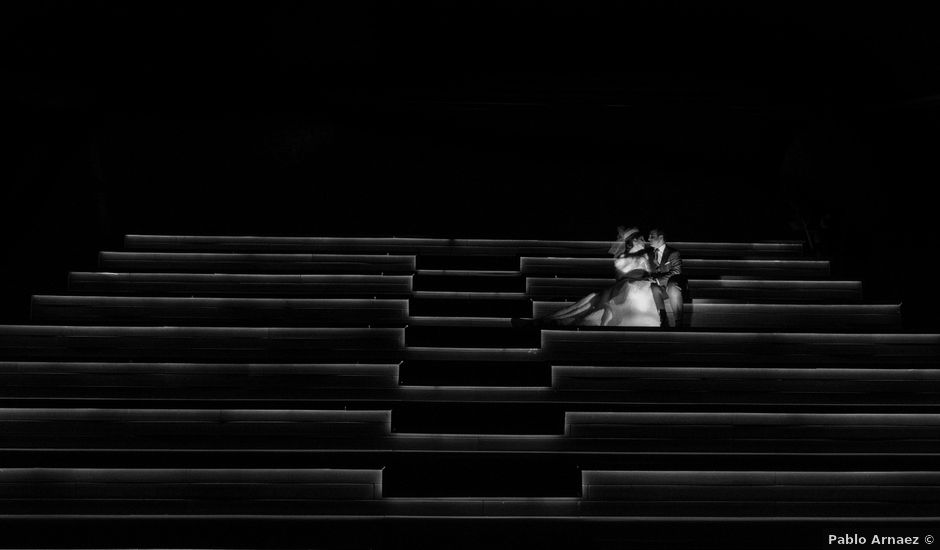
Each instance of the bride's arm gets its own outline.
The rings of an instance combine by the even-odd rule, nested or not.
[[[623,256],[614,261],[616,273],[616,280],[627,278],[633,280],[643,279],[648,278],[650,274],[645,263],[636,261],[634,259]]]
[[[626,276],[627,271],[626,269],[626,261],[622,253],[617,255],[613,261],[614,272],[615,274],[615,279],[619,280]]]

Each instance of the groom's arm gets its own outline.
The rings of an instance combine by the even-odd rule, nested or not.
[[[681,255],[678,250],[674,250],[669,256],[665,262],[658,267],[654,273],[654,277],[657,281],[659,285],[664,287],[668,284],[669,279],[682,273],[682,266]]]

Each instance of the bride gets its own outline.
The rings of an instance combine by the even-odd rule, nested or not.
[[[614,263],[617,279],[613,285],[589,294],[574,304],[542,318],[534,320],[534,326],[609,326],[630,327],[634,326],[653,327],[661,327],[661,318],[651,290],[650,273],[650,261],[646,247],[647,243],[637,228],[621,229],[617,239],[608,251],[615,257]]]

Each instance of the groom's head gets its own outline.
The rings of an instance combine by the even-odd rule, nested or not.
[[[654,248],[657,248],[665,244],[665,234],[663,230],[659,228],[654,228],[649,231],[649,236],[648,240],[650,245]]]

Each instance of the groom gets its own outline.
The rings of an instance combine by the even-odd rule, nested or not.
[[[682,273],[681,255],[678,250],[667,245],[665,239],[665,232],[659,228],[654,228],[650,230],[648,238],[651,269],[651,287],[664,326],[668,325],[673,328],[682,327],[683,309],[683,294],[687,293],[685,277]],[[667,296],[669,301],[668,310],[664,302]]]

